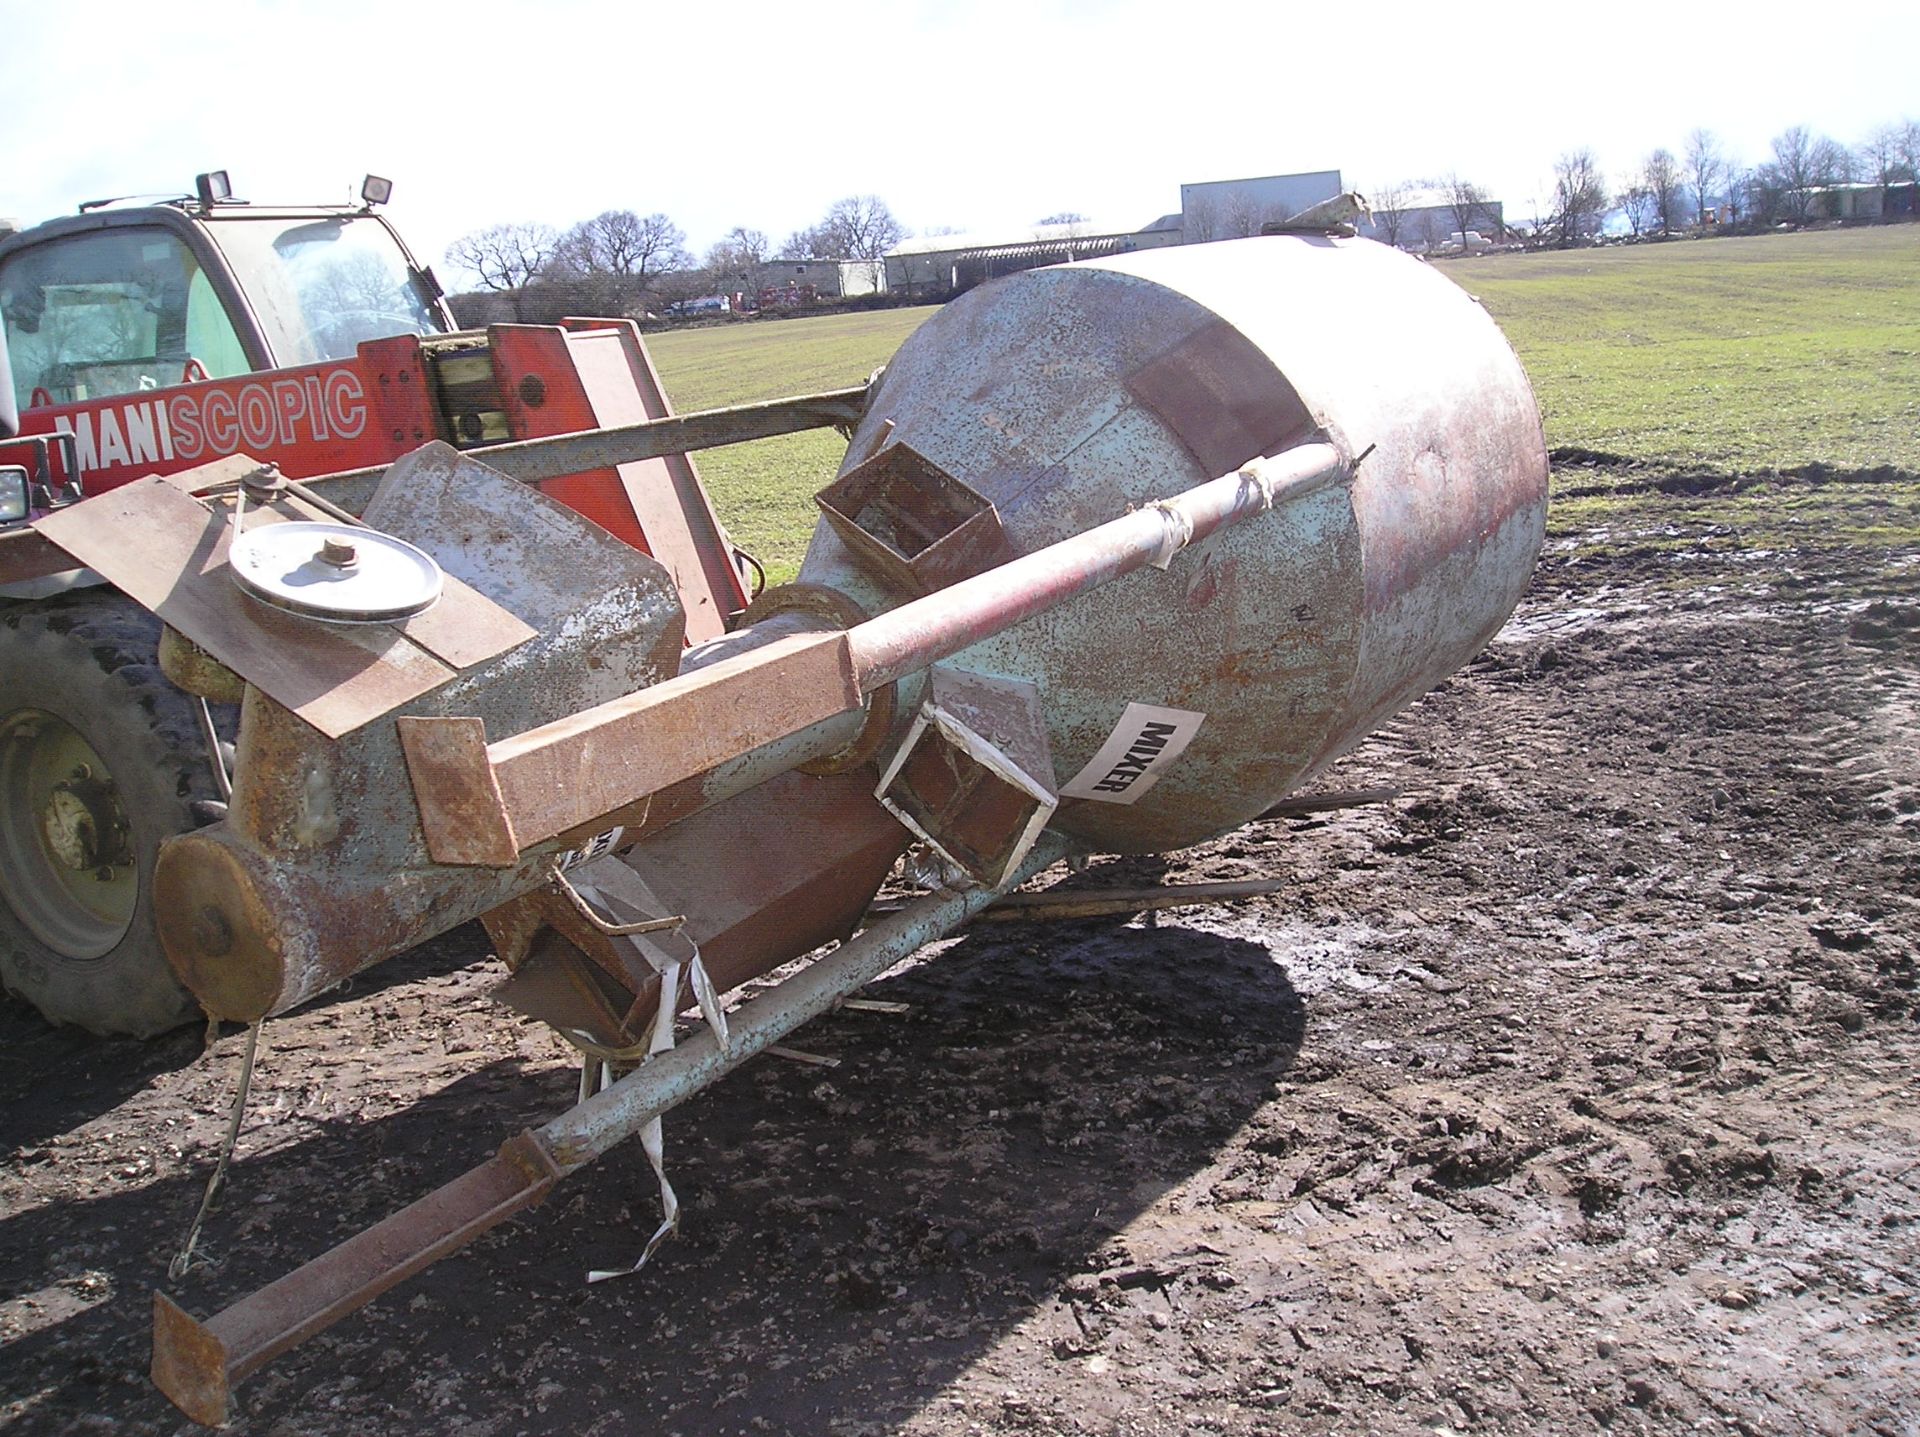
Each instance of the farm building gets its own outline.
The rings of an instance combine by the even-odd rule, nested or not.
[[[884,262],[878,260],[808,259],[780,258],[764,262],[757,271],[757,283],[760,290],[791,291],[811,291],[810,297],[827,298],[851,297],[883,291],[887,288]]]
[[[1192,243],[1260,234],[1261,225],[1283,221],[1312,205],[1341,193],[1344,189],[1340,170],[1323,171],[1183,184],[1180,188],[1184,241]]]
[[[885,289],[914,296],[959,293],[992,278],[1047,265],[1179,243],[1182,235],[1174,216],[1166,216],[1141,230],[1118,232],[1091,232],[1086,224],[1032,225],[1019,234],[973,233],[923,237],[902,242],[886,255]]]
[[[1085,224],[1028,226],[1018,233],[966,233],[908,239],[887,252],[882,289],[901,295],[930,296],[956,294],[997,276],[1051,264],[1173,245],[1259,234],[1263,225],[1279,222],[1344,191],[1340,170],[1182,184],[1182,208],[1131,231],[1099,231]],[[1412,250],[1441,249],[1461,226],[1459,214],[1438,192],[1419,192],[1387,215],[1378,214],[1361,230],[1369,237]],[[1476,203],[1466,226],[1497,243],[1506,235],[1501,201]]]
[[[1315,204],[1345,191],[1342,172],[1334,170],[1182,185],[1184,240],[1191,243],[1260,233],[1263,225],[1281,222]],[[1441,248],[1455,231],[1475,230],[1496,243],[1505,237],[1503,202],[1490,200],[1474,205],[1464,227],[1458,211],[1439,190],[1421,190],[1405,196],[1390,209],[1376,208],[1373,219],[1360,229],[1368,237],[1409,250],[1426,251]]]
[[[1881,218],[1884,209],[1885,187],[1876,183],[1838,183],[1812,188],[1806,192],[1808,218],[1852,220]]]

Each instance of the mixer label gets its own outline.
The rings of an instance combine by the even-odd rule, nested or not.
[[[1130,804],[1138,800],[1185,750],[1206,718],[1203,713],[1130,702],[1120,721],[1091,762],[1061,790],[1062,797],[1079,797],[1107,803]]]

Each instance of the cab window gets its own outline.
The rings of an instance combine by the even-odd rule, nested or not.
[[[279,366],[352,358],[361,342],[405,334],[427,335],[440,329],[436,314],[417,287],[398,243],[379,219],[362,216],[338,216],[292,221],[237,215],[224,217],[215,232],[226,262],[244,290]]]
[[[246,372],[250,366],[238,336],[211,283],[185,245],[168,231],[155,227],[125,227],[63,237],[19,251],[0,264],[0,310],[12,355],[16,396],[21,404],[78,402],[180,384],[192,377],[218,378]]]

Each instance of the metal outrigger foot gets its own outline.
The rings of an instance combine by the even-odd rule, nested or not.
[[[273,1359],[521,1211],[542,1201],[560,1179],[588,1164],[659,1115],[692,1097],[753,1056],[760,1054],[924,945],[954,931],[982,908],[1068,854],[1068,840],[1048,834],[1001,886],[933,893],[879,920],[830,954],[734,1012],[725,1049],[710,1029],[642,1064],[637,1070],[538,1128],[517,1134],[486,1162],[207,1319],[195,1319],[164,1293],[155,1291],[152,1380],[188,1417],[215,1427],[227,1421],[234,1386]]]

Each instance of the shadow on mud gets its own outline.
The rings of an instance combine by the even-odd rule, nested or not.
[[[0,993],[0,1135],[0,1154],[44,1141],[110,1111],[160,1075],[186,1067],[200,1058],[206,1045],[204,1018],[152,1039],[101,1038],[77,1028],[50,1023],[19,999]],[[314,1011],[471,964],[492,950],[479,924],[470,924],[423,944],[320,995],[296,1011]],[[227,1024],[222,1031],[231,1035],[237,1025]]]
[[[240,1430],[381,1433],[518,1413],[502,1430],[627,1431],[637,1422],[694,1430],[826,1431],[849,1422],[893,1423],[919,1407],[1058,1293],[1065,1278],[1127,1260],[1115,1235],[1148,1204],[1201,1169],[1262,1103],[1299,1052],[1307,1014],[1274,954],[1259,945],[1179,927],[1083,922],[999,927],[957,940],[939,957],[874,986],[865,995],[913,1005],[905,1014],[840,1010],[791,1040],[839,1068],[760,1059],[667,1118],[669,1173],[685,1205],[682,1233],[639,1275],[587,1288],[585,1270],[630,1263],[658,1219],[654,1180],[636,1143],[562,1186],[546,1204],[275,1363],[239,1390]],[[551,1069],[530,1082],[501,1062],[380,1122],[340,1126],[292,1149],[236,1165],[230,1198],[207,1232],[222,1265],[172,1285],[171,1294],[203,1317],[485,1157],[505,1133],[567,1105],[566,1073]],[[0,1298],[73,1283],[79,1266],[97,1272],[113,1295],[10,1344],[0,1396],[49,1391],[32,1408],[51,1424],[82,1413],[109,1414],[123,1431],[175,1431],[180,1419],[145,1383],[148,1301],[198,1188],[182,1180],[0,1221]]]

